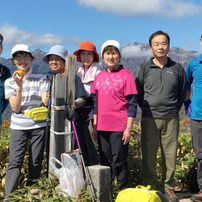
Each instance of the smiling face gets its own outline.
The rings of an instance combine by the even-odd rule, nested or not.
[[[150,48],[152,52],[153,53],[155,58],[163,58],[167,57],[167,56],[169,49],[169,44],[166,36],[164,35],[157,35],[152,39],[151,43],[151,47]]]
[[[25,52],[16,52],[18,53],[14,55],[12,59],[13,64],[17,66],[16,67],[19,69],[17,70],[23,70],[23,72],[27,73],[30,69],[32,61],[33,60],[29,53]]]
[[[82,50],[82,52],[81,50],[79,54],[82,64],[83,62],[84,68],[89,68],[90,66],[94,61],[94,53],[89,51],[86,51]]]
[[[115,69],[119,67],[120,58],[121,59],[119,51],[114,47],[115,48],[108,48],[107,46],[106,51],[104,48],[103,54],[103,58],[104,62],[108,68],[109,71],[113,71],[111,70]]]
[[[52,71],[56,72],[57,73],[64,74],[65,70],[65,61],[59,56],[51,54],[49,57],[49,65]]]

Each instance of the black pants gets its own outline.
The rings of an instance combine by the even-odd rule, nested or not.
[[[114,132],[102,131],[98,131],[97,134],[98,138],[99,150],[100,155],[101,165],[109,166],[111,169],[111,179],[112,183],[113,181],[116,176],[117,182],[117,187],[118,189],[122,189],[127,186],[128,182],[127,158],[128,154],[128,146],[129,144],[124,145],[122,140],[123,134],[122,132]]]
[[[83,122],[82,123],[78,134],[81,148],[82,153],[84,158],[85,164],[87,166],[94,165],[98,165],[100,162],[98,154],[98,151],[96,149],[91,136],[92,130],[92,120],[87,121]]]
[[[197,178],[197,180],[200,191],[202,191],[202,121],[196,120],[190,120],[190,124],[192,139],[192,143],[193,147],[196,157],[198,160]]]
[[[97,165],[100,163],[99,157],[97,149],[96,149],[92,138],[91,135],[93,129],[92,124],[93,120],[83,121],[81,118],[79,113],[77,112],[75,113],[74,114],[74,119],[77,132],[80,145],[82,153],[84,160],[86,166]],[[77,143],[74,147],[76,150],[78,147]]]

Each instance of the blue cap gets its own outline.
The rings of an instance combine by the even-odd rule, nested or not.
[[[56,55],[60,57],[65,60],[67,55],[68,55],[68,52],[67,51],[63,46],[59,45],[56,45],[52,46],[47,54],[43,57],[43,61],[47,63],[49,63],[48,56],[53,55],[51,54]]]

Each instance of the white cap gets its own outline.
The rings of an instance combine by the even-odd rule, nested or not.
[[[12,49],[11,54],[12,57],[14,53],[21,51],[29,53],[32,55],[31,51],[29,49],[28,45],[23,44],[19,44],[15,45]]]
[[[119,42],[114,40],[106,40],[108,41],[104,42],[101,48],[101,57],[103,55],[103,51],[105,47],[109,46],[113,46],[117,48],[121,56],[121,48]]]

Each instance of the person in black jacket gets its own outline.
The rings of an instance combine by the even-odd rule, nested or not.
[[[10,70],[5,66],[1,64],[0,65],[0,136],[1,134],[2,119],[2,115],[8,104],[8,100],[5,99],[4,86],[4,84],[5,80],[11,76]],[[3,37],[0,33],[0,56],[3,50]]]
[[[160,145],[162,158],[162,175],[163,191],[170,202],[171,201],[178,201],[177,197],[174,192],[174,188],[175,184],[174,175],[176,164],[177,151],[179,127],[179,111],[184,101],[185,95],[185,75],[184,68],[179,64],[171,60],[167,55],[169,51],[170,43],[170,38],[168,34],[162,31],[158,31],[150,35],[149,44],[154,57],[147,62],[139,66],[137,70],[136,82],[138,93],[138,103],[142,110],[142,123],[141,140],[143,160],[142,161],[142,184],[146,186],[151,185],[153,189],[156,189],[157,176],[156,171],[156,161],[158,148]]]

